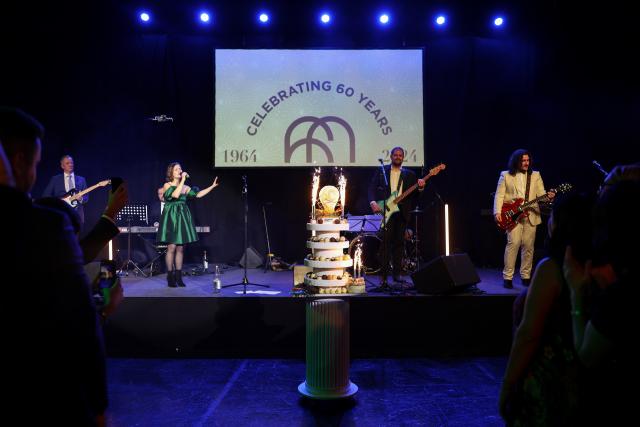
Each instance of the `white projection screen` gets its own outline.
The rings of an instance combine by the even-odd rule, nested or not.
[[[377,166],[379,157],[389,161],[389,150],[396,146],[405,148],[405,166],[420,166],[424,163],[423,140],[423,125],[422,50],[238,50],[224,49],[215,51],[215,167],[248,167]]]

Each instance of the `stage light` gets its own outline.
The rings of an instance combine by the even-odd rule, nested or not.
[[[320,19],[321,23],[325,25],[329,24],[331,20],[331,16],[327,13],[323,13],[320,17]]]
[[[449,205],[445,203],[444,207],[445,217],[445,255],[448,256],[450,255],[450,244],[449,223]]]
[[[205,12],[201,12],[199,16],[200,21],[203,23],[209,23],[210,21],[210,17],[209,13]]]
[[[149,23],[151,19],[151,18],[150,14],[148,12],[144,11],[139,14],[139,19],[144,23]]]
[[[495,18],[493,22],[494,24],[494,26],[499,27],[503,25],[504,23],[504,18],[499,16]]]
[[[444,15],[440,15],[436,17],[435,21],[438,26],[443,26],[446,22],[446,18]]]
[[[268,14],[263,12],[264,13],[260,13],[258,18],[259,20],[262,24],[266,24],[269,20],[269,16]]]
[[[384,25],[388,24],[390,20],[390,18],[388,14],[384,13],[379,16],[379,22]]]

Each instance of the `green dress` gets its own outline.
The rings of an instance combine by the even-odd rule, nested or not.
[[[188,193],[181,194],[178,198],[172,197],[172,193],[176,190],[176,186],[170,186],[164,194],[165,204],[160,220],[157,236],[157,242],[161,243],[176,244],[181,245],[197,241],[198,237],[187,202],[188,199],[195,198],[199,190],[193,186]]]

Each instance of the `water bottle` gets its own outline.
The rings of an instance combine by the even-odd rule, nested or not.
[[[203,260],[203,269],[205,273],[208,272],[208,263],[206,250],[204,251]]]
[[[219,266],[217,265],[216,264],[213,282],[213,292],[216,293],[220,293],[221,289],[221,282]]]

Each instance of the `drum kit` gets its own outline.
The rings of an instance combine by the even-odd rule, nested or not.
[[[347,217],[348,222],[350,226],[347,235],[350,241],[348,252],[353,258],[356,249],[360,244],[362,248],[362,264],[366,274],[375,274],[381,271],[381,262],[379,258],[379,252],[382,244],[382,240],[380,228],[382,220],[381,215],[368,215],[358,216],[352,215]],[[420,263],[420,256],[418,248],[418,216],[425,212],[418,208],[409,212],[415,217],[415,229],[406,229],[402,265],[402,269],[408,273],[412,273],[416,271]]]

